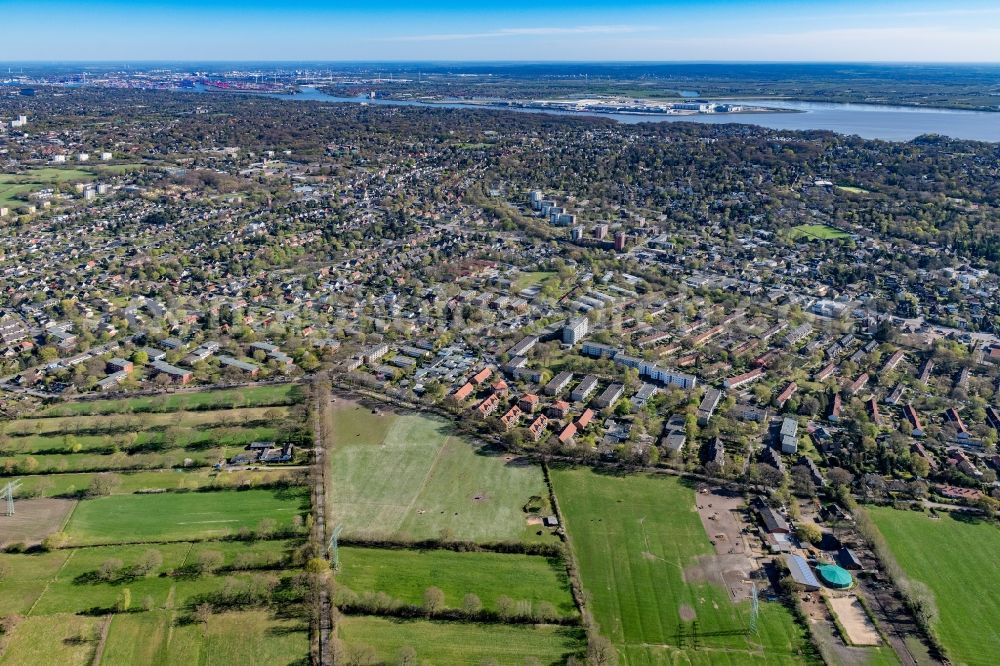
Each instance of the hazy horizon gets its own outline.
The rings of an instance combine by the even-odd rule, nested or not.
[[[0,46],[0,62],[86,62],[109,61],[150,62],[268,61],[297,62],[580,62],[584,61],[619,62],[838,62],[873,63],[958,63],[983,64],[1000,62],[1000,6],[985,0],[958,0],[945,7],[929,0],[891,0],[877,4],[856,0],[816,5],[786,0],[762,0],[751,5],[735,0],[624,0],[620,2],[553,0],[542,5],[525,0],[489,1],[471,5],[450,0],[429,0],[416,8],[402,0],[380,2],[300,0],[279,3],[272,0],[101,0],[85,3],[74,0],[41,0],[5,7],[5,37]]]
[[[862,66],[901,66],[993,67],[1000,68],[1000,61],[943,61],[837,60],[676,60],[554,59],[527,59],[521,60],[505,59],[371,59],[359,58],[321,59],[301,58],[295,59],[221,58],[160,58],[156,59],[134,58],[111,58],[100,60],[63,58],[57,59],[44,59],[0,60],[0,64],[47,65],[77,64],[82,65],[149,64],[185,65],[196,64],[271,64],[344,65],[416,64],[439,65],[516,65],[678,65],[800,65],[835,66],[839,65]]]

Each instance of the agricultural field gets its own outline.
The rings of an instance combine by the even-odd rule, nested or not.
[[[196,469],[166,469],[115,473],[110,490],[111,494],[127,494],[141,492],[161,492],[179,490],[197,490],[205,488],[227,488],[250,487],[281,482],[295,482],[297,471],[277,467],[252,470],[234,470],[221,473],[206,468]],[[50,475],[35,475],[19,477],[22,483],[20,490],[23,496],[56,497],[78,497],[86,492],[97,473],[65,473]]]
[[[344,525],[344,538],[411,540],[446,538],[479,542],[527,540],[556,542],[551,534],[528,521],[532,516],[523,510],[532,500],[547,497],[540,467],[482,448],[477,449],[469,442],[451,434],[445,421],[416,414],[373,414],[356,403],[341,403],[334,414],[333,450],[330,457],[331,493],[331,523]]]
[[[870,507],[868,511],[886,540],[897,562],[911,579],[927,586],[933,594],[937,612],[935,628],[951,662],[957,664],[992,664],[1000,652],[1000,585],[990,573],[995,570],[996,553],[1000,551],[1000,530],[996,525],[973,517],[957,516],[944,512],[933,518],[921,512],[895,510],[890,508]]]
[[[225,425],[234,426],[243,424],[272,421],[287,416],[287,407],[273,406],[197,411],[182,411],[158,413],[91,415],[18,419],[5,422],[3,431],[6,436],[25,435],[35,435],[56,433],[85,434],[97,432],[116,432],[141,430]]]
[[[278,566],[288,561],[299,542],[286,540],[248,542],[165,543],[105,546],[57,550],[39,553],[5,554],[0,560],[4,568],[3,584],[0,588],[0,606],[9,612],[32,616],[65,613],[98,613],[112,610],[123,587],[128,587],[137,604],[147,598],[153,608],[179,608],[200,595],[217,591],[225,585],[226,575],[245,580],[250,574],[241,569],[250,561],[255,567]],[[199,574],[194,571],[203,553],[210,551],[221,555],[218,574]],[[150,551],[155,551],[163,564],[153,575],[135,575],[135,568]],[[105,562],[120,562],[120,573],[105,578],[100,572]],[[159,575],[170,571],[176,575]]]
[[[850,237],[848,234],[834,227],[822,224],[804,224],[791,228],[790,236],[793,240],[803,238],[809,240],[840,240]]]
[[[62,416],[133,413],[187,411],[229,409],[243,407],[255,407],[293,404],[302,400],[302,386],[288,383],[206,391],[194,391],[116,399],[78,401],[55,404],[40,411],[39,416]]]
[[[725,588],[706,575],[715,552],[696,511],[694,490],[675,477],[603,475],[588,469],[556,469],[550,475],[581,576],[588,603],[602,634],[614,643],[627,665],[688,663],[695,664],[787,664],[816,662],[804,628],[798,626],[789,610],[776,602],[762,602],[757,636],[746,636],[750,602],[732,603]]]
[[[347,663],[396,663],[402,650],[415,651],[419,663],[468,665],[487,658],[499,664],[524,664],[527,660],[547,664],[563,664],[569,655],[583,653],[586,642],[564,562],[559,555],[557,535],[541,525],[541,516],[552,513],[541,468],[517,458],[498,454],[453,434],[447,423],[432,417],[373,409],[339,398],[331,416],[333,424],[329,482],[331,523],[344,525],[333,601],[343,609],[335,628]],[[440,539],[487,544],[505,542],[504,552],[460,552],[442,548],[385,548],[385,541],[432,541]],[[435,590],[441,593],[436,612],[447,618],[403,619],[416,607],[425,606],[425,595]],[[464,610],[467,595],[474,595],[482,609],[456,617],[456,611]],[[527,554],[520,549],[545,549],[547,556]],[[526,618],[562,624],[523,624]]]
[[[207,468],[242,451],[250,443],[256,441],[281,441],[284,436],[299,438],[287,405],[190,411],[105,414],[27,418],[0,423],[0,472],[10,475],[62,474],[80,472]],[[45,487],[40,492],[47,495]]]
[[[0,439],[4,450],[14,453],[33,454],[71,454],[79,452],[109,454],[118,451],[134,452],[155,451],[171,448],[185,448],[197,450],[214,445],[230,446],[243,445],[256,440],[274,440],[278,435],[277,428],[264,426],[246,427],[219,425],[196,428],[171,427],[160,430],[148,430],[125,434],[79,435],[68,433],[60,435],[27,435]]]
[[[481,552],[454,552],[446,550],[414,550],[341,547],[340,552],[340,570],[337,576],[338,587],[345,587],[356,593],[383,592],[406,604],[421,605],[425,589],[434,585],[444,592],[444,605],[449,608],[461,608],[464,596],[471,593],[479,597],[485,610],[496,610],[497,599],[503,595],[515,601],[528,600],[536,609],[541,602],[550,603],[562,617],[576,617],[578,613],[573,601],[564,564],[560,560],[528,555]]]
[[[190,393],[124,400],[61,404],[47,415],[0,424],[0,467],[8,478],[19,479],[15,515],[0,517],[0,616],[17,613],[19,623],[0,639],[0,664],[230,664],[235,663],[308,664],[309,629],[304,612],[305,589],[301,581],[311,499],[301,470],[294,467],[216,470],[209,466],[256,441],[297,441],[301,435],[288,420],[289,406],[302,398],[292,384],[251,388],[246,396],[233,391]],[[119,471],[130,466],[149,467],[142,471]]]
[[[19,499],[15,502],[16,512],[14,516],[0,515],[0,547],[16,544],[32,545],[39,544],[46,536],[61,529],[65,524],[77,504],[75,500],[63,498],[36,498],[32,499]]]
[[[304,666],[308,664],[309,639],[308,628],[302,621],[277,618],[271,613],[260,611],[227,612],[214,615],[203,625],[186,623],[177,625],[169,612],[116,615],[112,618],[100,665],[115,666],[122,664],[155,664],[165,666],[185,666],[192,664],[211,666],[230,666],[234,664],[265,664],[277,666]]]
[[[170,541],[224,537],[234,535],[242,528],[255,528],[263,519],[272,518],[279,529],[289,527],[294,517],[301,516],[308,510],[309,494],[304,487],[278,490],[262,489],[177,493],[114,495],[87,500],[78,504],[64,530],[74,546],[149,540]]]
[[[102,618],[73,615],[63,615],[54,617],[32,617],[20,619],[9,636],[0,636],[0,666],[37,666],[41,664],[57,664],[61,666],[87,666],[92,663],[100,637],[101,627],[106,620]]]
[[[545,665],[563,664],[568,656],[583,653],[585,641],[582,629],[574,627],[559,627],[544,625],[491,625],[415,620],[394,620],[380,617],[341,617],[337,625],[338,637],[347,655],[371,654],[382,663],[395,663],[404,647],[415,651],[418,660],[438,666],[465,666],[489,659],[502,666],[522,666],[530,657]]]

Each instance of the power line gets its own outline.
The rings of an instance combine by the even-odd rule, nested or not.
[[[6,500],[6,507],[5,516],[12,516],[15,514],[14,499],[14,491],[18,489],[22,482],[19,480],[10,482],[0,491],[0,500]]]
[[[334,571],[339,570],[339,558],[338,539],[343,529],[343,523],[335,527],[332,532],[329,544],[330,560]]]

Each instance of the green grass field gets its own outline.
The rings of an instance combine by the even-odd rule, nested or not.
[[[939,616],[935,627],[952,663],[973,665],[995,663],[1000,651],[1000,585],[990,575],[996,568],[996,553],[1000,552],[1000,530],[993,524],[973,519],[961,520],[942,512],[937,520],[922,513],[873,507],[868,510],[887,541],[897,561],[910,577],[927,585],[934,594]]]
[[[199,450],[218,445],[225,446],[238,446],[260,440],[274,440],[278,435],[277,428],[264,426],[252,427],[228,426],[188,428],[173,427],[167,430],[147,430],[125,435],[117,434],[77,435],[70,434],[56,435],[31,435],[0,438],[0,454],[69,454],[79,452],[91,452],[107,454],[119,451],[129,453],[180,448]]]
[[[849,234],[830,226],[822,224],[803,224],[792,228],[790,235],[792,239],[805,238],[809,240],[838,240],[848,238]]]
[[[89,171],[69,168],[55,168],[47,167],[28,170],[27,174],[0,174],[0,207],[8,207],[15,208],[27,203],[22,197],[33,192],[71,181],[84,181],[88,182],[94,180],[94,174]]]
[[[280,435],[276,427],[244,427],[208,423],[204,427],[182,427],[172,426],[156,430],[144,430],[106,434],[77,434],[6,436],[0,437],[0,463],[17,465],[16,470],[35,474],[140,469],[163,469],[183,467],[207,467],[240,451],[251,441],[274,440]],[[213,415],[228,420],[227,411],[191,413],[201,415]],[[149,417],[133,416],[128,418],[140,422]],[[76,417],[80,419],[90,419],[98,417]],[[59,417],[71,421],[72,417]]]
[[[694,491],[674,477],[628,476],[621,477],[601,475],[588,469],[557,470],[550,473],[592,612],[601,631],[618,646],[624,662],[628,666],[677,663],[741,665],[751,663],[787,664],[814,661],[804,628],[798,627],[788,609],[774,602],[762,602],[758,637],[748,639],[743,633],[748,621],[749,603],[733,604],[722,586],[707,582],[692,582],[685,579],[685,570],[696,564],[696,559],[714,552],[695,509]],[[693,649],[692,623],[680,620],[682,606],[694,612],[698,622],[698,649]]]
[[[19,554],[0,554],[0,566],[6,571],[0,590],[0,607],[8,612],[34,616],[62,613],[81,613],[112,608],[121,590],[129,587],[137,607],[148,595],[156,608],[180,608],[193,596],[221,589],[227,576],[242,577],[250,574],[222,569],[217,575],[173,577],[162,575],[174,570],[184,571],[186,566],[196,562],[203,551],[216,551],[223,556],[223,567],[230,567],[240,556],[253,556],[257,562],[280,568],[299,543],[292,541],[276,541],[178,543],[90,547],[58,550],[47,553]],[[125,568],[135,564],[152,548],[162,556],[162,565],[153,575],[110,582],[94,580],[93,576],[106,560],[120,560]]]
[[[4,422],[2,426],[4,434],[11,436],[67,433],[77,435],[108,431],[121,432],[133,432],[158,428],[192,428],[223,425],[234,426],[269,420],[272,416],[280,418],[288,414],[287,406],[271,406],[199,411],[183,411],[164,413],[118,414],[31,418]]]
[[[62,666],[88,666],[93,660],[98,641],[102,618],[67,615],[52,617],[31,617],[20,620],[11,636],[0,637],[0,643],[5,646],[0,654],[0,666],[35,666],[50,664]]]
[[[544,285],[548,282],[556,278],[557,274],[553,272],[537,271],[529,272],[519,273],[513,283],[512,288],[515,293],[538,284]]]
[[[13,460],[18,470],[34,473],[93,472],[104,470],[146,470],[172,468],[184,466],[186,460],[190,460],[189,467],[209,467],[222,458],[226,458],[243,448],[214,447],[195,453],[181,449],[160,453],[127,454],[123,452],[108,455],[79,453],[75,454],[5,456],[3,461]]]
[[[488,659],[501,666],[522,666],[528,658],[533,658],[545,665],[564,664],[568,655],[584,653],[585,643],[582,629],[547,626],[529,626],[488,625],[389,619],[372,617],[344,616],[337,622],[337,631],[349,654],[362,646],[372,647],[380,663],[395,664],[402,647],[412,647],[421,663],[429,663],[435,666],[467,666]]]
[[[486,553],[460,553],[444,550],[416,551],[344,547],[339,550],[341,567],[336,582],[358,593],[380,591],[406,603],[421,605],[424,591],[432,585],[444,591],[446,606],[460,609],[465,594],[474,593],[479,597],[485,609],[494,610],[497,598],[504,595],[516,601],[529,600],[537,608],[538,602],[549,602],[564,616],[574,616],[578,614],[572,599],[564,564],[559,561],[530,555]]]
[[[302,388],[296,384],[275,384],[240,388],[189,392],[106,400],[79,401],[55,404],[39,412],[39,416],[61,416],[155,412],[169,412],[189,410],[224,409],[239,407],[256,407],[293,404],[302,400]]]
[[[236,533],[241,528],[254,528],[265,518],[273,518],[280,528],[290,526],[293,517],[308,510],[308,491],[301,487],[288,490],[258,490],[152,494],[146,495],[113,495],[80,502],[68,522],[66,531],[73,545],[120,543],[147,541],[171,541],[220,537]]]
[[[148,664],[158,666],[187,666],[195,663],[201,666],[230,666],[234,664],[265,664],[279,666],[308,665],[308,628],[295,620],[279,619],[264,611],[245,611],[213,615],[206,624],[175,624],[175,619],[169,612],[157,612],[117,615],[113,618],[101,662],[101,666],[117,666],[123,664]]]
[[[134,163],[112,164],[102,163],[89,168],[99,175],[120,175],[131,172],[143,170],[149,166],[141,163]]]
[[[129,494],[142,491],[194,490],[207,487],[235,488],[246,486],[251,487],[290,478],[294,471],[280,468],[264,468],[257,470],[228,471],[219,473],[207,468],[189,470],[175,469],[115,473],[115,483],[111,494]],[[22,484],[19,492],[22,496],[33,495],[48,497],[71,496],[87,489],[96,473],[68,473],[67,474],[35,475],[18,477]]]
[[[461,540],[484,541],[555,538],[535,535],[538,529],[529,529],[523,507],[532,496],[545,496],[545,487],[540,468],[477,451],[469,442],[450,435],[445,421],[417,415],[372,415],[361,408],[347,405],[335,410],[334,445],[330,463],[331,479],[330,507],[332,524],[345,524],[345,537],[368,538],[426,539],[447,536]]]

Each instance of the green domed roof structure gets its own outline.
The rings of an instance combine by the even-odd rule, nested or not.
[[[853,583],[853,579],[850,573],[841,567],[832,564],[816,566],[816,568],[823,582],[831,587],[839,589],[844,589],[850,587]]]

